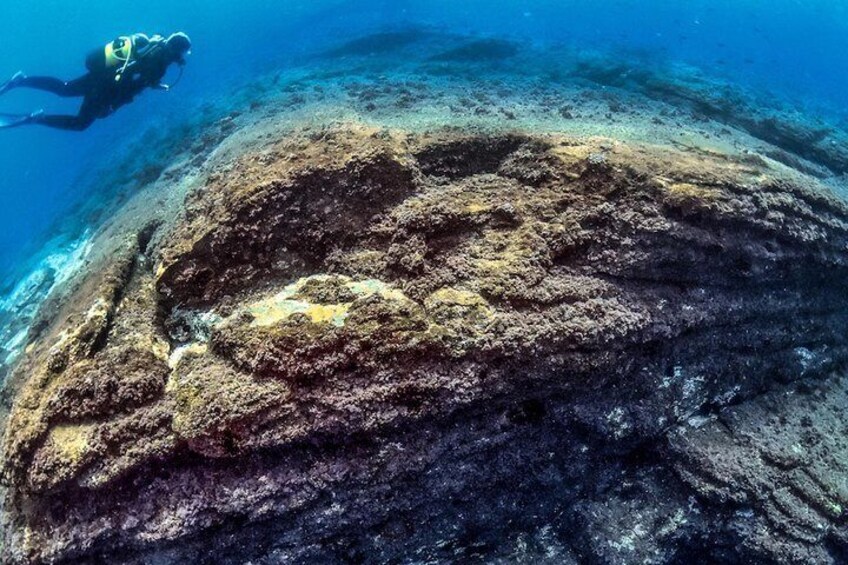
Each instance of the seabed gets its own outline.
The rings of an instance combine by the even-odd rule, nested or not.
[[[373,34],[285,66],[200,107],[192,119],[163,132],[155,154],[139,154],[84,181],[81,191],[100,196],[81,204],[73,228],[54,236],[0,305],[0,430],[4,436],[0,555],[5,562],[434,562],[669,563],[697,561],[839,563],[848,555],[846,467],[848,439],[840,418],[847,399],[848,297],[848,135],[811,110],[673,62],[415,30]]]

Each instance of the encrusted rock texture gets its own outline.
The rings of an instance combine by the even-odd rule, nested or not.
[[[848,208],[815,180],[752,154],[729,155],[555,135],[401,132],[351,124],[318,131],[293,133],[217,168],[188,199],[177,222],[148,228],[91,268],[85,280],[32,331],[26,354],[9,382],[16,392],[3,443],[2,561],[12,563],[306,563],[516,561],[563,563],[838,563],[848,557],[848,434],[844,422],[848,383],[843,376],[848,350]]]
[[[623,59],[589,57],[576,63],[573,75],[602,85],[640,93],[651,98],[667,102],[679,108],[687,108],[698,118],[715,120],[743,131],[772,145],[769,157],[816,176],[829,175],[808,166],[812,163],[821,166],[831,173],[841,175],[848,173],[848,137],[844,129],[817,118],[813,118],[795,109],[783,108],[784,104],[774,101],[755,103],[750,94],[736,86],[689,73],[652,70],[639,66],[636,62]]]

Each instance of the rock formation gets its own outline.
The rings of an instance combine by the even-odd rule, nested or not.
[[[848,174],[848,136],[844,129],[794,109],[783,108],[785,104],[772,100],[756,102],[751,95],[739,86],[694,73],[690,68],[687,73],[668,69],[648,69],[634,61],[616,61],[609,58],[590,58],[577,62],[573,71],[574,75],[600,84],[628,90],[690,110],[697,116],[718,121],[743,131],[774,146],[769,156],[797,168],[798,156],[840,175]]]
[[[832,563],[845,559],[848,442],[841,416],[848,389],[841,372],[848,357],[848,207],[813,179],[752,154],[721,154],[595,139],[525,134],[411,133],[350,125],[292,134],[218,167],[188,199],[176,222],[150,226],[105,256],[31,334],[26,354],[9,382],[16,392],[2,447],[5,494],[1,553],[5,562],[216,563],[458,561],[524,558],[559,563],[779,562]]]

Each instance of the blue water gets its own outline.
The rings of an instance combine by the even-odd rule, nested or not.
[[[139,4],[99,0],[0,0],[0,77],[18,71],[72,78],[83,73],[83,58],[89,50],[121,34],[139,31],[167,33],[181,28],[191,34],[196,46],[184,79],[173,93],[150,92],[84,133],[63,133],[35,127],[0,132],[0,282],[16,271],[74,205],[88,196],[78,192],[80,186],[97,181],[90,176],[117,158],[117,148],[162,126],[189,118],[204,101],[214,101],[255,76],[307,53],[377,30],[420,25],[448,32],[506,37],[536,44],[564,44],[579,48],[640,52],[646,56],[689,63],[733,82],[772,93],[846,123],[845,110],[848,99],[848,2],[837,0],[573,0],[300,0],[147,0]],[[78,103],[27,91],[15,91],[0,99],[1,112],[28,112],[42,107],[51,112],[75,112]]]

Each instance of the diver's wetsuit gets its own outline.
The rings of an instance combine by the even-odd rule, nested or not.
[[[163,88],[161,83],[172,60],[165,49],[146,44],[138,47],[147,51],[141,51],[139,59],[129,66],[119,82],[115,80],[115,70],[94,71],[74,80],[66,82],[52,77],[23,77],[16,86],[36,89],[46,91],[62,97],[84,97],[83,101],[78,115],[40,115],[35,123],[58,129],[77,131],[85,130],[97,119],[106,117],[119,108],[131,102],[140,93],[147,88]]]

